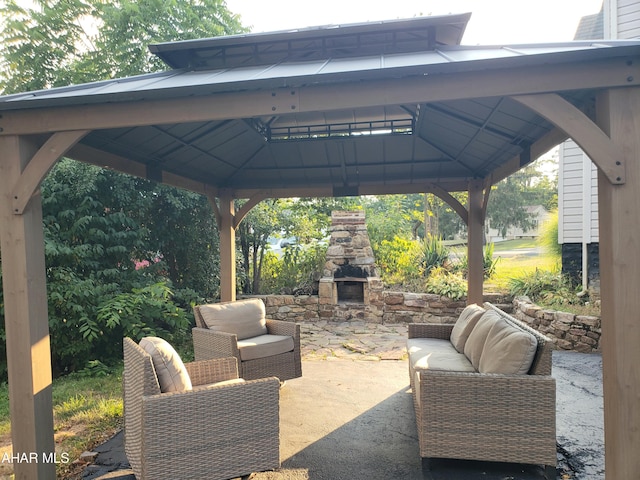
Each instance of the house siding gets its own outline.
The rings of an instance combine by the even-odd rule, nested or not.
[[[559,210],[558,214],[559,228],[559,243],[590,243],[598,241],[597,169],[575,142],[567,141],[560,146],[559,185]],[[584,223],[583,219],[587,217],[587,224]],[[585,167],[585,162],[588,162],[588,167]]]
[[[617,7],[616,11],[617,21],[617,39],[629,39],[640,38],[640,2],[637,0],[617,0]]]

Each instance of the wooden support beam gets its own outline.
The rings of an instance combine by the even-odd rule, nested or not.
[[[413,75],[402,78],[355,82],[333,83],[329,85],[314,85],[297,88],[285,88],[217,93],[211,95],[138,101],[28,109],[4,112],[0,124],[0,135],[44,133],[64,130],[103,129],[132,126],[168,124],[258,117],[262,116],[349,109],[379,105],[400,105],[497,96],[514,95],[617,86],[640,85],[640,62],[621,57],[590,62],[546,64],[466,72],[442,73],[431,75]]]
[[[625,182],[625,166],[623,153],[618,146],[596,124],[577,108],[557,94],[544,94],[542,95],[528,95],[511,97],[515,100],[533,110],[563,130],[581,147],[604,174],[611,183],[620,184]]]
[[[483,301],[484,264],[483,259],[484,221],[483,203],[484,201],[483,193],[484,187],[484,180],[474,180],[469,183],[468,199],[469,203],[468,228],[468,241],[467,245],[468,253],[468,286],[467,303],[482,305]]]
[[[33,157],[26,166],[15,185],[11,194],[14,214],[22,214],[33,194],[38,189],[41,182],[57,161],[75,144],[89,132],[89,130],[74,131],[58,132],[53,134],[49,138]]]
[[[638,478],[640,470],[640,375],[640,316],[640,220],[640,87],[624,89],[610,89],[598,95],[596,107],[598,124],[624,154],[623,160],[626,167],[626,182],[622,185],[609,182],[601,169],[598,180],[601,298],[605,443],[605,478],[616,479]]]
[[[82,144],[76,144],[67,153],[69,158],[101,167],[115,170],[123,173],[141,178],[147,178],[147,168],[145,164],[137,161]],[[165,171],[161,171],[161,182],[164,184],[188,190],[202,194],[216,193],[213,188],[208,186],[202,182],[194,180]]]
[[[223,192],[219,198],[219,202],[220,224],[219,228],[220,236],[220,301],[236,301],[236,266],[235,235],[234,220],[235,214],[234,199],[230,192]]]
[[[37,192],[19,215],[14,214],[11,194],[20,182],[28,163],[36,153],[38,146],[18,137],[0,137],[0,247],[2,254],[3,284],[12,443],[14,455],[37,455],[38,461],[14,463],[15,479],[56,479],[55,463],[43,461],[54,456],[51,358],[48,322],[41,198]]]

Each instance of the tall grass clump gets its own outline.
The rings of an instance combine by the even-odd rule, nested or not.
[[[550,212],[548,220],[542,225],[539,238],[538,243],[544,250],[548,254],[557,258],[561,257],[562,253],[562,247],[558,240],[558,211],[556,209]]]

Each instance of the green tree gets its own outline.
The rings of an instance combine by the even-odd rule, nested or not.
[[[149,44],[246,32],[238,16],[231,13],[223,0],[140,0],[117,0],[110,2],[99,0],[35,0],[32,9],[15,0],[6,0],[0,10],[3,20],[0,48],[0,88],[3,93],[14,93],[164,70],[166,66],[148,51]]]
[[[170,285],[180,289],[178,297],[184,307],[196,298],[217,296],[217,235],[208,201],[200,196],[65,160],[57,166],[42,184],[50,319],[55,371],[62,372],[81,367],[89,358],[121,358],[120,338],[125,334],[134,336],[156,332],[170,338],[187,331],[185,311],[175,304]],[[229,12],[223,0],[171,1],[150,0],[105,2],[101,0],[35,0],[32,8],[23,7],[15,0],[5,0],[0,8],[2,27],[0,34],[0,89],[6,94],[156,71],[167,68],[148,53],[147,44],[244,32],[238,17]]]
[[[515,173],[492,187],[487,210],[487,215],[492,227],[498,229],[503,237],[506,236],[507,230],[513,226],[521,228],[526,231],[535,225],[525,207],[535,205],[542,205],[549,209],[557,208],[557,179],[553,180],[541,173],[540,166],[537,162]]]
[[[238,226],[238,234],[242,259],[242,292],[247,293],[259,293],[261,275],[268,239],[273,233],[278,231],[277,208],[278,201],[263,201],[252,209]]]
[[[168,293],[168,287],[161,274],[162,267],[153,262],[155,252],[147,250],[145,241],[148,233],[130,214],[130,199],[133,195],[124,193],[126,189],[136,189],[132,178],[120,178],[118,190],[111,188],[119,174],[76,162],[64,160],[57,164],[42,184],[49,322],[54,371],[58,374],[84,367],[88,361],[99,358],[107,362],[121,357],[120,339],[125,335],[134,335],[144,331],[153,334],[163,333],[166,338],[179,338],[187,329],[185,312],[172,303]],[[100,312],[123,296],[139,291],[139,302],[146,304],[146,322],[136,321],[134,310],[124,308],[121,321],[101,317]],[[149,315],[153,306],[167,315]],[[138,268],[146,264],[151,268]]]

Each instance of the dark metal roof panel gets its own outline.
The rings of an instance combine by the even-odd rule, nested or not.
[[[328,59],[299,63],[285,63],[269,66],[242,67],[212,71],[175,71],[38,91],[0,97],[0,110],[43,107],[60,105],[87,104],[137,100],[169,96],[174,97],[258,88],[293,87],[307,84],[373,78],[392,78],[402,75],[426,74],[506,68],[512,65],[534,65],[586,59],[605,58],[612,55],[637,54],[640,40],[621,41],[571,42],[558,44],[481,47],[460,46],[441,48],[436,52],[422,52],[342,59]]]
[[[460,43],[471,13],[449,15],[413,17],[415,18],[350,24],[320,26],[272,32],[223,36],[150,45],[149,50],[158,56],[172,68],[220,68],[275,63],[297,59],[315,59],[323,57],[342,57],[366,54],[371,55],[428,50],[438,45],[456,45]]]

